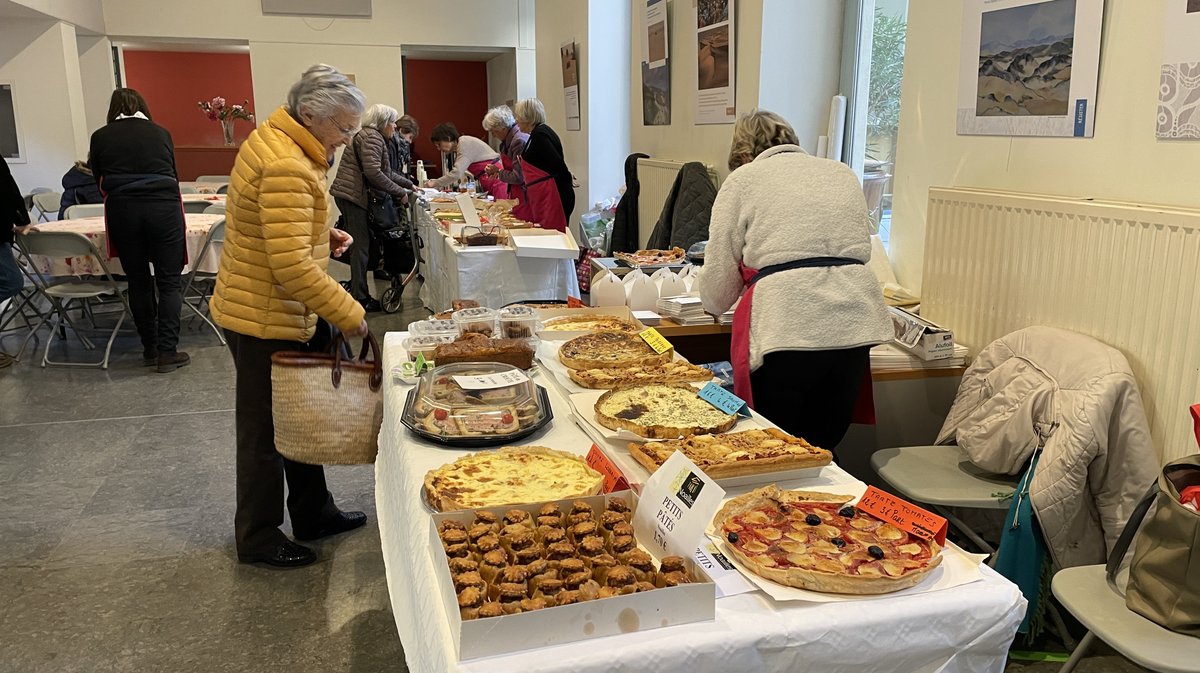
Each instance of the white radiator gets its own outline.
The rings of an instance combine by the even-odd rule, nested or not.
[[[638,207],[639,230],[638,235],[639,247],[644,248],[658,220],[677,175],[685,162],[640,158],[637,167],[640,189]],[[705,164],[714,186],[717,186],[717,175],[713,166]]]
[[[1166,461],[1197,452],[1188,406],[1200,401],[1200,209],[1067,199],[1059,197],[975,190],[934,188],[930,190],[923,283],[923,314],[952,328],[958,340],[975,352],[999,336],[1030,325],[1048,325],[1087,334],[1124,352],[1137,377],[1161,460]]]

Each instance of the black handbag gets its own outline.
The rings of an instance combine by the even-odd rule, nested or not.
[[[361,141],[354,146],[355,155],[358,162],[368,204],[367,211],[367,221],[372,233],[386,236],[390,238],[399,236],[399,215],[395,204],[390,194],[381,192],[371,187],[365,176],[365,168],[361,154]]]

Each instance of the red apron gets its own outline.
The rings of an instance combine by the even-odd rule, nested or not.
[[[750,354],[750,330],[754,288],[757,280],[761,280],[758,270],[750,268],[739,262],[739,268],[743,281],[747,286],[735,310],[732,326],[731,343],[731,360],[734,378],[734,394],[743,400],[753,409],[754,405],[751,381]],[[869,365],[859,389],[859,393],[852,416],[852,423],[874,424],[876,420],[873,399],[873,385]],[[814,264],[808,265],[800,263],[791,268],[802,268],[806,266],[829,266],[829,264]]]
[[[507,185],[497,177],[488,176],[485,171],[486,166],[497,162],[485,160],[474,163],[468,166],[467,170],[476,180],[479,186],[479,191],[487,193],[498,199],[507,198]]]
[[[523,220],[539,224],[542,228],[560,231],[565,231],[567,226],[566,218],[556,184],[552,176],[529,162],[522,160],[522,167],[525,180],[524,198],[520,204],[513,209],[513,215]]]

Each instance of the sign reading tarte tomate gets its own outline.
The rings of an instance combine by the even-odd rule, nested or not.
[[[794,437],[775,428],[767,428],[720,434],[708,434],[661,442],[631,443],[627,446],[631,455],[652,473],[676,451],[680,451],[712,478],[717,479],[769,472],[822,466],[830,464],[832,457],[829,451],[813,446],[801,438]]]
[[[624,367],[613,367],[590,369],[568,369],[569,377],[580,386],[596,389],[609,389],[620,386],[644,383],[671,383],[706,382],[713,379],[712,370],[680,360],[664,363],[631,365]]]
[[[605,331],[587,334],[568,340],[560,347],[559,354],[560,361],[570,369],[590,369],[620,367],[633,365],[654,364],[670,362],[674,356],[672,350],[658,355],[638,334]]]
[[[696,388],[686,384],[642,384],[612,389],[600,396],[594,407],[597,423],[614,430],[627,430],[639,436],[654,439],[672,439],[699,434],[723,432],[733,427],[737,420],[736,414],[726,414],[698,396]]]
[[[574,498],[595,495],[602,490],[604,479],[600,473],[592,469],[581,456],[540,446],[508,447],[469,455],[426,473],[424,488],[426,500],[435,510],[446,511]]]
[[[714,519],[714,528],[726,541],[733,556],[752,572],[780,584],[822,592],[848,594],[879,594],[893,592],[913,586],[941,562],[938,543],[910,535],[894,526],[846,504],[854,498],[847,496],[805,491],[782,491],[772,484],[728,501]]]

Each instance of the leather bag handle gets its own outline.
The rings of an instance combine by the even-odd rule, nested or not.
[[[362,365],[369,362],[372,366],[372,371],[369,380],[369,387],[372,392],[378,392],[381,386],[383,377],[382,366],[382,361],[379,344],[374,334],[368,330],[367,334],[364,336],[357,362]],[[334,362],[331,374],[331,380],[334,388],[339,388],[342,374],[343,345],[345,341],[345,335],[339,330],[334,336],[331,347],[333,352]],[[367,360],[368,350],[372,356],[372,360]]]

